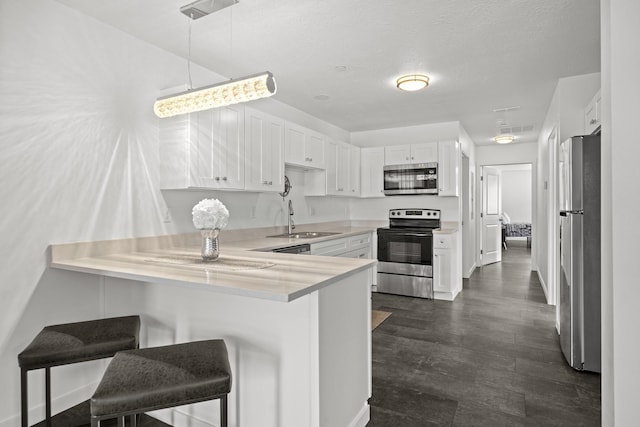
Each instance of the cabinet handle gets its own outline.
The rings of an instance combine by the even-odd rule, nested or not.
[[[414,157],[412,155],[411,160],[414,160]]]
[[[224,180],[222,181],[227,181],[227,177],[226,176],[222,178]]]
[[[274,182],[270,181],[269,180],[268,185],[272,185],[273,183]]]
[[[220,181],[220,177],[215,177],[216,182],[217,181]]]
[[[313,158],[310,157],[309,160],[311,163],[313,160]]]
[[[268,181],[265,180],[263,181],[262,182],[263,185],[268,185]]]
[[[409,160],[409,157],[404,158],[407,160]]]
[[[597,123],[597,120],[595,119],[591,119],[589,123],[592,125]]]

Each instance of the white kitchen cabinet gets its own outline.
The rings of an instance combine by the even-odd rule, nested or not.
[[[161,189],[182,189],[191,188],[214,189],[245,189],[244,110],[243,106],[234,105],[226,107],[203,111],[160,120],[159,133]]]
[[[325,153],[325,139],[323,135],[319,133],[290,122],[285,122],[285,163],[306,168],[324,169],[325,165],[325,161],[324,157]]]
[[[594,132],[601,124],[601,92],[599,89],[596,94],[585,108],[584,115],[585,119],[585,134],[590,134]]]
[[[419,163],[438,162],[438,143],[422,143],[420,144],[416,144],[392,146],[385,146],[385,165],[393,165]]]
[[[433,237],[434,241],[433,260],[433,275],[434,299],[453,301],[460,290],[462,281],[458,266],[457,257],[457,233],[447,234],[442,234],[434,233]]]
[[[460,192],[460,180],[461,156],[459,142],[454,140],[438,142],[438,196],[459,196]]]
[[[327,240],[316,243],[311,243],[310,252],[311,255],[333,256],[344,257],[364,257],[360,254],[368,254],[369,259],[371,255],[371,242],[372,237],[371,233],[364,233],[358,235]]]
[[[384,197],[384,183],[383,170],[385,163],[385,147],[371,147],[369,148],[362,148],[360,152],[361,156],[361,160],[360,169],[361,173],[360,188],[360,197],[365,198]]]
[[[361,150],[358,146],[350,146],[348,165],[349,163],[349,190],[350,196],[360,196],[361,189],[360,185],[361,179]]]
[[[266,192],[282,192],[284,187],[284,120],[251,108],[245,107],[245,148],[246,152],[245,163],[245,189],[254,190]]]

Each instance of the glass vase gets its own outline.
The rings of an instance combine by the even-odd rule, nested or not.
[[[201,231],[202,240],[201,253],[202,258],[205,262],[218,260],[219,255],[219,242],[218,238],[220,229],[207,229]]]

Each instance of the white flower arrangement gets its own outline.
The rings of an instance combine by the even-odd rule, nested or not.
[[[229,212],[223,203],[216,199],[203,199],[192,208],[193,225],[198,229],[222,229],[227,226],[229,217]]]

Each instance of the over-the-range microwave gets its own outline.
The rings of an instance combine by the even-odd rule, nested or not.
[[[390,195],[425,194],[438,194],[437,171],[438,164],[434,162],[432,163],[409,164],[399,165],[390,165],[384,166],[384,195]]]

